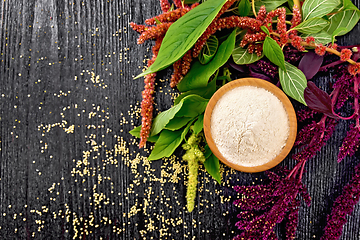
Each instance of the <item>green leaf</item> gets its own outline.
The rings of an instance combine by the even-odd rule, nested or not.
[[[198,2],[200,2],[200,0],[184,0],[184,4],[192,4]]]
[[[165,127],[165,129],[170,130],[172,131],[177,130],[185,126],[189,122],[194,118],[188,117],[174,117],[174,118],[169,121],[169,122]]]
[[[133,136],[139,138],[140,138],[141,125],[135,128],[128,132]],[[159,136],[157,135],[153,136],[148,137],[147,141],[150,142],[156,142],[158,140]]]
[[[164,38],[155,61],[149,68],[134,78],[138,78],[148,74],[156,72],[167,67],[179,59],[194,45],[197,40],[204,32],[209,25],[216,16],[222,7],[228,0],[207,0],[207,1],[194,8],[179,19],[170,26]]]
[[[196,135],[200,133],[201,132],[203,128],[203,124],[204,116],[202,113],[195,122],[193,126],[193,130]]]
[[[268,35],[270,35],[270,33],[267,27],[263,26],[261,26],[261,30],[264,32]]]
[[[196,117],[204,111],[208,102],[208,100],[196,95],[188,95],[182,99],[178,104],[167,110],[159,114],[154,118],[150,135],[151,136],[157,135],[159,133],[164,129],[165,129],[172,119],[181,117],[185,117],[194,118]]]
[[[156,142],[154,147],[149,157],[148,156],[148,160],[156,160],[160,159],[164,157],[170,157],[180,144],[181,144],[189,130],[191,125],[192,125],[193,121],[190,121],[186,127],[182,129],[174,131],[166,130],[166,129],[161,132],[158,141]]]
[[[208,64],[204,65],[197,61],[193,63],[190,70],[180,82],[177,86],[178,90],[182,92],[197,88],[204,87],[208,84],[209,79],[216,71],[219,68],[224,64],[225,64],[231,55],[233,49],[235,45],[236,31],[234,30],[226,40],[220,45],[218,50],[214,57]]]
[[[343,0],[343,10],[354,10],[359,11],[359,9],[353,4],[351,0]]]
[[[337,29],[332,33],[332,43],[333,45],[335,41],[335,37],[337,36],[340,36],[346,34],[348,31],[348,29],[344,27],[341,27]]]
[[[288,0],[287,2],[289,6],[290,9],[293,9],[294,3],[294,1],[292,0]]]
[[[190,95],[181,100],[185,103],[183,103],[183,107],[177,112],[176,117],[192,117],[194,118],[201,114],[205,111],[208,101],[208,100],[196,95]]]
[[[181,136],[184,130],[183,129],[175,131],[165,130],[161,132],[158,140],[155,144],[154,148],[148,158],[148,160],[156,160],[160,159],[164,157],[170,157],[183,140]]]
[[[272,62],[278,66],[285,71],[286,71],[285,66],[285,59],[282,50],[275,40],[268,36],[266,36],[263,46],[263,51],[266,57]]]
[[[191,90],[188,91],[183,93],[175,99],[174,104],[175,105],[179,103],[183,98],[189,95],[197,95],[202,97],[206,99],[210,99],[215,92],[216,90],[216,82],[217,81],[213,80],[204,88],[199,88]]]
[[[255,62],[261,59],[264,55],[258,56],[258,55],[254,53],[252,54],[248,53],[247,49],[242,48],[242,47],[239,46],[233,49],[232,55],[234,62],[239,65],[248,64],[254,63]]]
[[[170,120],[174,118],[177,112],[182,108],[183,104],[184,101],[183,101],[169,109],[158,114],[154,119],[152,124],[152,128],[150,134],[150,136],[157,135],[160,131],[164,129],[166,125],[170,122]]]
[[[351,31],[355,26],[358,22],[360,18],[360,11],[358,10],[347,10],[345,11],[341,11],[329,17],[330,22],[329,26],[324,30],[327,31],[331,36],[337,29],[342,28],[343,28],[347,29],[347,31],[343,31],[339,34],[337,34],[337,36],[341,36]]]
[[[300,36],[304,39],[305,39],[309,36],[313,36],[316,44],[322,44],[324,45],[330,43],[332,40],[332,36],[326,32],[325,31],[321,31],[321,32],[313,34],[303,34]]]
[[[220,184],[221,182],[220,168],[219,159],[213,154],[207,144],[205,147],[205,152],[204,154],[206,158],[206,160],[204,163],[205,168],[210,175]]]
[[[248,16],[249,12],[250,14],[251,8],[251,4],[249,0],[240,0],[238,7],[238,9],[239,15],[243,17]]]
[[[156,17],[155,20],[156,24],[161,24],[161,23]]]
[[[319,32],[323,29],[328,25],[329,25],[329,22],[324,19],[320,18],[312,18],[302,22],[297,26],[292,29],[294,29],[298,30],[298,31],[306,34],[310,34]]]
[[[255,1],[255,9],[257,13],[262,5],[266,6],[265,7],[267,12],[274,10],[286,2],[288,1],[286,0],[263,0],[259,1]]]
[[[304,98],[304,91],[307,86],[307,81],[305,76],[303,72],[296,67],[285,61],[286,71],[279,69],[279,73],[280,81],[283,91],[289,96],[303,104],[306,105]]]
[[[219,42],[215,35],[211,35],[202,49],[199,56],[199,60],[201,64],[207,64],[214,56],[217,50]]]
[[[304,20],[305,22],[305,20],[317,17],[321,18],[327,14],[333,11],[333,9],[337,7],[341,3],[340,0],[306,0],[302,6],[303,21]]]

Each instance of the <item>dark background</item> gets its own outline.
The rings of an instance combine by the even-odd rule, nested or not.
[[[186,167],[180,157],[149,163],[144,157],[148,151],[138,150],[137,143],[127,132],[140,123],[139,112],[143,79],[132,80],[134,76],[140,73],[146,58],[151,57],[151,41],[139,46],[135,43],[139,35],[128,26],[130,21],[141,24],[147,19],[161,12],[159,0],[5,0],[0,2],[0,234],[0,239],[230,239],[236,234],[233,225],[237,210],[232,204],[236,196],[232,188],[235,184],[249,184],[260,182],[262,174],[251,174],[236,172],[224,167],[223,183],[219,186],[203,169],[199,175],[199,189],[196,208],[193,213],[187,213],[185,206],[185,187]],[[349,123],[342,122],[336,127],[336,132],[319,154],[307,163],[303,181],[308,187],[312,200],[312,206],[301,205],[297,239],[320,239],[327,215],[335,199],[349,180],[359,160],[359,153],[337,164],[336,159],[338,150]],[[172,70],[166,70],[160,73],[156,95],[157,109],[165,111],[172,103],[168,79]],[[342,239],[360,239],[360,208],[358,203],[344,228]],[[352,32],[339,40],[340,45],[351,45],[359,43],[360,28],[358,24]],[[319,77],[317,83],[327,87],[328,77]],[[294,161],[288,158],[282,164],[290,167],[294,166]],[[283,239],[283,226],[278,226],[279,238]],[[359,7],[359,1],[352,1]]]

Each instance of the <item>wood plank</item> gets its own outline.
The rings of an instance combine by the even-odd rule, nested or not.
[[[141,123],[139,112],[143,79],[132,80],[145,65],[144,59],[151,57],[151,42],[138,46],[136,42],[138,34],[129,28],[130,21],[142,24],[145,20],[161,12],[158,0],[81,0],[66,1],[54,0],[19,0],[0,2],[0,224],[0,239],[170,239],[230,239],[236,234],[236,207],[231,203],[238,197],[232,188],[235,184],[250,184],[262,182],[263,173],[252,174],[235,172],[225,167],[226,174],[220,186],[202,169],[199,175],[200,182],[196,208],[192,214],[185,209],[186,167],[177,151],[177,158],[157,161],[150,163],[144,158],[150,150],[139,150],[137,146],[138,140],[131,137],[128,131]],[[319,239],[332,204],[350,178],[355,166],[359,163],[359,153],[338,164],[336,160],[339,145],[349,125],[341,123],[336,132],[318,156],[307,163],[304,181],[313,200],[311,207],[301,206],[298,239]],[[344,228],[342,239],[359,239],[360,207],[358,203]],[[157,81],[156,108],[161,111],[172,105],[169,81]],[[357,25],[350,34],[340,39],[340,44],[357,44],[360,29]],[[171,69],[160,72],[159,79],[169,79]],[[296,163],[288,157],[283,165],[292,166]],[[285,239],[283,226],[279,226],[280,239]],[[353,3],[360,6],[359,0]]]

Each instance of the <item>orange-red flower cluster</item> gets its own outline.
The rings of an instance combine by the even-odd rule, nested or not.
[[[326,47],[322,44],[317,44],[315,49],[315,53],[316,53],[321,56],[323,56],[326,52]]]
[[[293,46],[300,51],[305,51],[305,47],[300,44],[304,41],[303,40],[300,36],[295,36],[290,40],[292,40],[291,43],[292,47]]]
[[[356,74],[360,73],[360,63],[355,63],[357,64],[350,64],[348,68],[349,73],[355,76]]]
[[[342,49],[341,52],[340,60],[342,61],[346,61],[350,59],[352,55],[352,51],[349,49]]]

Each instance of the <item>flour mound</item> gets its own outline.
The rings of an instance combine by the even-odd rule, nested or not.
[[[259,166],[272,160],[279,154],[285,145],[288,138],[290,126],[289,119],[283,104],[274,94],[265,89],[252,86],[242,86],[233,89],[224,94],[218,101],[213,110],[211,118],[211,131],[212,137],[219,151],[228,161],[238,165],[249,167]]]

